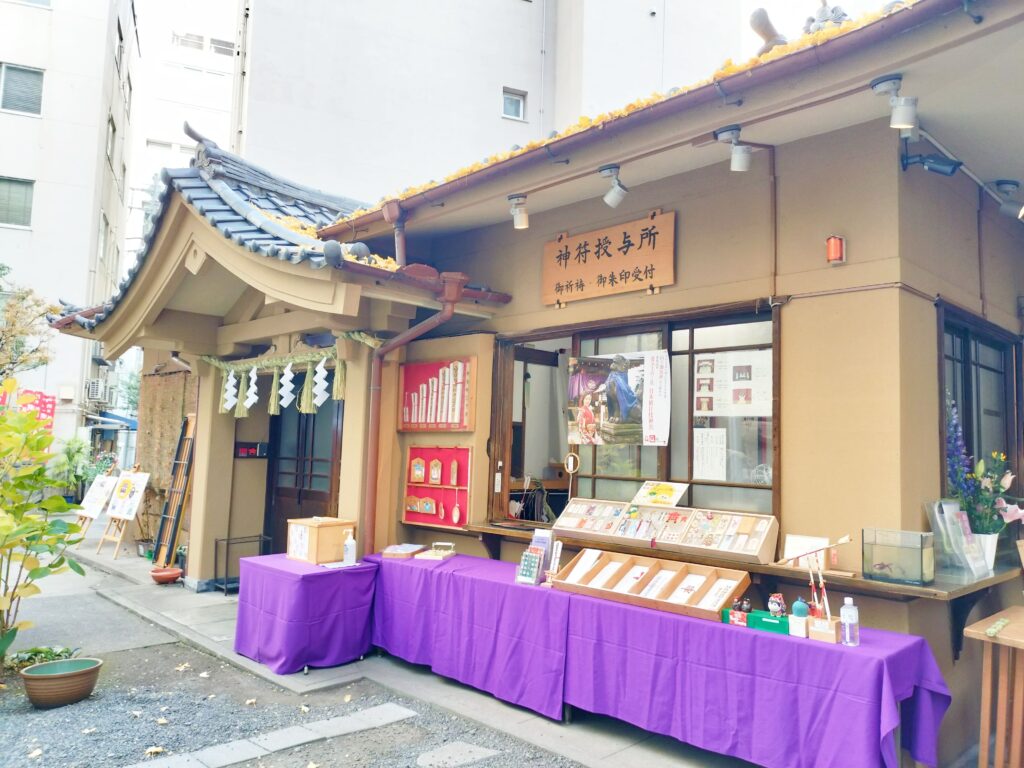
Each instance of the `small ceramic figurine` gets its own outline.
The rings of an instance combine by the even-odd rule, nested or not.
[[[740,610],[745,613],[751,613],[753,609],[752,608],[752,604],[749,598],[744,597],[742,601]]]
[[[738,597],[733,601],[731,609],[734,611],[745,613],[750,613],[752,609],[751,601],[747,598]]]
[[[802,598],[798,597],[795,601],[792,607],[792,615],[798,617],[807,617],[810,611],[809,606]]]
[[[768,609],[771,615],[777,617],[785,616],[786,610],[786,605],[782,593],[772,593],[768,600]]]

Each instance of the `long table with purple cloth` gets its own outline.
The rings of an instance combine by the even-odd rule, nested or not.
[[[345,568],[330,569],[287,558],[284,554],[240,558],[240,580],[237,623],[234,649],[237,653],[265,664],[277,674],[287,674],[299,671],[306,667],[332,667],[352,661],[366,654],[371,646],[371,617],[378,565],[367,562]]]
[[[560,717],[563,702],[587,711],[613,716],[648,730],[764,766],[790,768],[897,766],[896,728],[902,744],[917,761],[935,766],[939,726],[951,698],[931,650],[921,637],[863,628],[860,647],[852,648],[774,634],[514,582],[516,564],[459,555],[444,561],[400,560],[371,555],[366,560],[380,564],[374,605],[373,644],[409,662],[428,665],[436,672],[553,718]]]

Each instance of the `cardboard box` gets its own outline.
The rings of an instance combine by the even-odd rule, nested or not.
[[[841,640],[841,633],[840,620],[837,616],[831,619],[825,618],[810,617],[808,620],[808,638],[832,644],[839,644]]]
[[[338,562],[344,558],[344,543],[350,531],[354,539],[356,522],[332,517],[313,517],[288,520],[287,558],[315,564]]]
[[[801,617],[789,615],[789,634],[795,637],[804,638],[808,638],[808,626],[810,619],[807,617]]]

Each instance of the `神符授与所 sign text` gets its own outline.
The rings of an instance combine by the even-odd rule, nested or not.
[[[656,288],[674,283],[674,257],[675,213],[655,211],[644,218],[601,230],[572,235],[564,234],[544,246],[542,274],[542,299],[545,304],[563,303],[601,296]]]

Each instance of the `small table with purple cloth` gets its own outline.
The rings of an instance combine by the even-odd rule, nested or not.
[[[952,699],[931,650],[922,637],[862,628],[860,647],[852,648],[711,622],[574,594],[571,601],[567,643],[566,702],[587,711],[608,715],[697,746],[766,766],[801,768],[898,766],[894,733],[899,725],[902,744],[917,761],[935,766],[939,724]]]
[[[306,667],[331,667],[352,661],[366,654],[371,646],[371,622],[377,564],[365,562],[346,568],[330,569],[287,558],[284,554],[240,558],[240,583],[235,645],[235,652],[265,664],[277,674],[287,674],[299,671]]]
[[[570,595],[545,588],[515,583],[516,564],[461,555],[442,561],[382,558],[372,554],[365,559],[380,564],[374,610],[373,644],[406,661],[430,666],[433,671],[549,717],[561,719],[564,696],[565,651]]]

